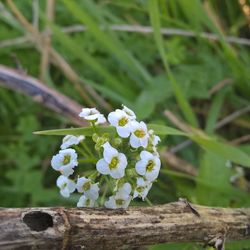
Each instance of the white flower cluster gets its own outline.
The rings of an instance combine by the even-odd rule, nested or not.
[[[81,196],[76,207],[93,207],[99,204],[111,209],[118,208],[127,208],[132,199],[138,198],[145,199],[154,182],[158,177],[161,164],[157,150],[157,145],[161,139],[152,131],[148,129],[145,123],[136,121],[136,116],[134,112],[125,106],[121,109],[117,109],[109,114],[107,119],[95,108],[83,108],[79,116],[88,121],[92,124],[93,133],[92,137],[86,138],[83,135],[79,136],[68,135],[64,137],[59,153],[54,156],[51,161],[52,168],[61,173],[57,180],[57,185],[62,196],[67,197],[76,190]],[[102,134],[96,130],[96,125],[110,122],[108,126],[115,127],[116,133],[111,132]],[[80,166],[82,162],[86,164],[84,177]],[[93,141],[95,145],[93,149],[87,145],[93,145]],[[105,199],[106,194],[111,194],[108,199]],[[89,170],[89,166],[93,166],[92,170]]]

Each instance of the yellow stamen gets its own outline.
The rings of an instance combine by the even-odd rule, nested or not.
[[[123,127],[124,126],[128,123],[128,119],[129,118],[123,117],[119,120],[118,125]]]
[[[146,170],[147,172],[151,172],[153,169],[155,164],[154,163],[152,160],[149,160],[147,166],[146,165]]]
[[[139,138],[143,138],[146,134],[144,130],[141,130],[139,129],[134,132],[135,136]]]
[[[69,163],[71,159],[71,156],[69,155],[65,155],[63,161],[63,165],[65,165]]]

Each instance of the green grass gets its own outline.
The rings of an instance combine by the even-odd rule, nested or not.
[[[250,105],[250,79],[249,68],[250,64],[249,47],[226,42],[226,36],[250,38],[249,22],[244,15],[238,1],[162,0],[135,1],[131,0],[101,0],[57,1],[55,8],[55,20],[49,21],[46,17],[46,1],[39,2],[39,13],[35,14],[30,1],[20,1],[14,0],[15,4],[30,23],[37,18],[40,32],[48,25],[52,32],[51,45],[67,62],[77,74],[81,88],[90,86],[115,109],[123,104],[127,105],[135,111],[139,119],[145,120],[161,137],[161,150],[169,149],[190,138],[193,143],[177,152],[176,155],[196,167],[198,175],[195,177],[169,169],[167,164],[163,164],[160,178],[150,193],[149,198],[155,205],[178,200],[179,197],[185,197],[192,202],[212,206],[249,206],[250,194],[246,191],[249,185],[250,141],[243,141],[238,145],[232,145],[232,141],[249,134],[250,122],[250,114],[243,114],[220,129],[216,129],[216,124],[225,117]],[[91,134],[88,128],[74,130],[75,125],[64,117],[34,103],[32,99],[0,87],[0,164],[1,168],[0,185],[1,207],[48,206],[75,206],[76,195],[67,200],[60,197],[55,186],[56,175],[50,166],[50,159],[59,149],[61,137],[34,135],[33,131],[44,131],[40,133],[63,135],[68,132]],[[5,1],[1,5],[0,53],[1,64],[14,68],[20,66],[30,75],[39,79],[41,70],[41,54],[34,43],[13,43],[3,46],[3,42],[27,35],[26,27],[19,22]],[[83,106],[88,105],[79,92],[68,79],[67,74],[52,60],[48,67],[45,84],[68,96]],[[108,29],[112,25],[141,25],[151,27],[152,33],[128,32]],[[196,37],[188,37],[180,35],[170,35],[166,36],[161,33],[162,28],[189,30],[195,31]],[[169,110],[183,123],[192,128],[193,132],[181,131],[177,125],[164,116],[164,110]],[[200,245],[188,244],[170,244],[152,247],[152,249],[200,249]],[[76,24],[87,26],[87,30],[83,32],[63,33],[62,28]],[[232,184],[229,179],[236,174],[236,167],[241,167],[245,174]],[[218,36],[218,42],[201,37],[201,32],[209,32]],[[211,93],[212,89],[228,78],[231,83]],[[227,249],[242,249],[244,244],[237,243],[227,244]]]

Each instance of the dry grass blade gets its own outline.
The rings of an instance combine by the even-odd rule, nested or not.
[[[51,48],[50,51],[53,63],[60,68],[63,74],[73,83],[75,88],[79,91],[79,93],[83,98],[86,103],[90,106],[96,106],[96,105],[91,99],[84,89],[83,90],[82,82],[77,74],[70,66],[66,61],[55,49]],[[27,20],[18,9],[12,0],[7,0],[8,5],[18,20],[23,26],[32,36],[37,47],[39,51],[42,51],[42,39],[43,39],[41,35]],[[109,104],[99,95],[96,92],[91,86],[86,87],[85,88],[89,93],[91,95],[96,98],[95,99],[95,100],[99,107],[106,110],[111,110],[110,104]],[[86,83],[85,86],[87,85]]]
[[[0,66],[0,83],[3,87],[11,89],[15,91],[20,92],[31,97],[35,101],[68,118],[72,122],[77,125],[82,126],[87,124],[78,117],[82,107],[77,103],[69,98],[54,90],[48,87],[33,77],[27,76],[4,66]]]
[[[51,37],[49,36],[50,30],[48,26],[45,28],[45,32],[42,34],[43,38],[43,42],[42,46],[43,48],[41,52],[41,57],[40,74],[40,78],[42,81],[46,81],[50,60],[49,58],[51,46]],[[54,14],[55,0],[47,0],[46,9],[46,16],[49,21],[53,21],[54,17]]]

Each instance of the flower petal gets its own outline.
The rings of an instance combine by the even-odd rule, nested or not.
[[[67,177],[68,177],[74,173],[74,169],[70,166],[62,166],[60,169],[61,174]]]
[[[119,136],[123,138],[125,138],[129,137],[130,133],[131,133],[130,130],[129,126],[123,126],[125,127],[118,126],[116,129]]]
[[[120,168],[125,169],[127,165],[127,160],[126,156],[122,153],[118,153],[119,162],[117,166],[117,168]]]
[[[110,196],[108,200],[109,201],[104,202],[106,203],[104,204],[106,208],[112,209],[116,209],[117,207],[116,202],[114,198],[114,196]]]
[[[63,197],[68,198],[70,195],[70,193],[68,189],[66,188],[64,188],[60,190],[60,193]]]
[[[154,157],[153,156],[150,152],[144,150],[144,152],[143,150],[140,154],[140,158],[146,161],[150,160]]]
[[[84,183],[85,183],[90,180],[86,179],[88,178],[82,177],[80,178],[78,178],[76,185],[76,187],[79,193],[83,193],[84,192],[83,187]]]
[[[108,119],[108,120],[112,126],[116,126],[114,127],[118,126],[118,121],[119,117],[118,117],[116,112],[111,112],[110,114],[109,112]]]
[[[68,182],[68,178],[62,175],[60,175],[57,179],[56,183],[57,187],[61,188],[64,184]]]
[[[147,172],[146,171],[145,177],[148,181],[152,182],[153,181],[158,177],[159,173],[159,168],[154,167],[152,170],[153,171]]]
[[[125,173],[124,168],[120,168],[122,167],[118,168],[117,168],[110,170],[110,174],[112,178],[113,177],[115,179],[119,179],[123,177]]]
[[[98,172],[105,175],[110,174],[110,171],[108,163],[103,159],[100,159],[96,164],[96,168]]]
[[[141,160],[137,162],[135,166],[135,168],[136,172],[140,175],[143,175],[144,176],[146,172],[146,166],[145,161]]]
[[[76,187],[75,183],[73,182],[75,181],[69,180],[68,183],[67,187],[70,193],[73,193],[75,191]]]
[[[133,134],[131,134],[130,139],[130,144],[133,148],[137,148],[141,146],[140,144],[140,140]]]
[[[140,143],[141,146],[145,148],[148,146],[148,138],[149,137],[145,136],[144,137],[139,139]]]
[[[117,156],[118,152],[116,149],[111,146],[109,142],[105,142],[107,143],[103,144],[104,151],[103,154],[104,158],[107,163],[110,163],[113,158],[113,157]]]

